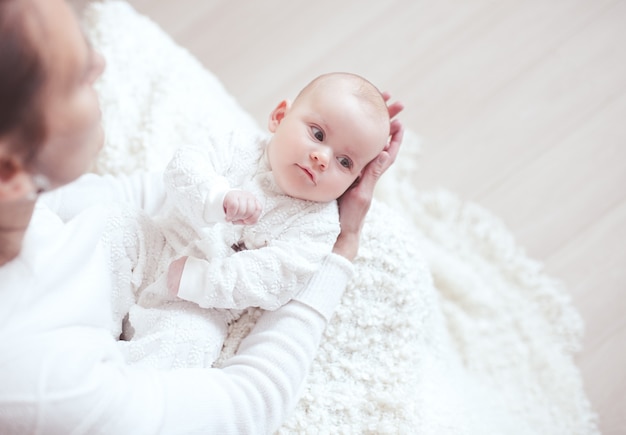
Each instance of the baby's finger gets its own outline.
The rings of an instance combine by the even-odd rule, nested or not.
[[[230,198],[230,199],[226,205],[226,214],[225,218],[228,223],[238,218],[240,213],[241,207],[241,201],[240,197]]]
[[[248,207],[246,215],[244,222],[247,224],[255,224],[258,220],[261,214],[262,209],[260,201],[256,197],[252,197],[248,199],[247,207]]]

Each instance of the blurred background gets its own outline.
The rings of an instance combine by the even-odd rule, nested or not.
[[[298,90],[316,75],[334,70],[359,73],[406,104],[401,117],[406,127],[421,136],[423,149],[417,177],[420,189],[446,188],[464,199],[477,202],[501,218],[530,257],[543,263],[548,274],[563,281],[587,324],[584,348],[577,358],[592,405],[599,414],[602,434],[626,434],[626,0],[536,0],[520,1],[470,0],[466,1],[382,0],[368,3],[354,0],[237,0],[129,0],[130,4],[157,23],[215,74],[263,128],[270,110],[282,99],[295,97]],[[79,10],[89,1],[72,0]]]

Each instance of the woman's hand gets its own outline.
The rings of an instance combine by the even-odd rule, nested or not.
[[[391,120],[404,109],[404,107],[402,103],[397,101],[391,104],[388,104],[389,116]],[[387,92],[383,92],[382,94],[385,101],[386,102],[388,103],[390,98],[391,98],[390,94]],[[391,131],[390,135],[393,139],[393,131]],[[401,141],[401,136],[400,139]]]
[[[332,252],[343,256],[351,261],[355,258],[358,251],[360,236],[364,221],[372,201],[375,185],[384,172],[392,165],[398,153],[402,140],[404,129],[400,121],[392,119],[404,108],[400,102],[388,105],[390,117],[392,121],[390,127],[390,141],[383,151],[372,161],[366,166],[358,182],[349,189],[338,199],[341,230]],[[387,93],[383,93],[383,97],[388,101],[391,96]]]

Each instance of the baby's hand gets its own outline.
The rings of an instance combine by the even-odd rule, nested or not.
[[[231,222],[234,224],[255,224],[258,220],[262,210],[262,206],[259,200],[249,192],[238,190],[231,190],[226,195],[224,199],[223,205],[226,216],[225,217],[227,222]]]

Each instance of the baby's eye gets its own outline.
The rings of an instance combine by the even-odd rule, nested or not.
[[[337,157],[337,159],[341,166],[342,166],[345,168],[350,169],[352,166],[352,161],[347,157]]]
[[[320,142],[324,140],[324,133],[319,128],[315,127],[311,127],[312,132],[315,138]]]

